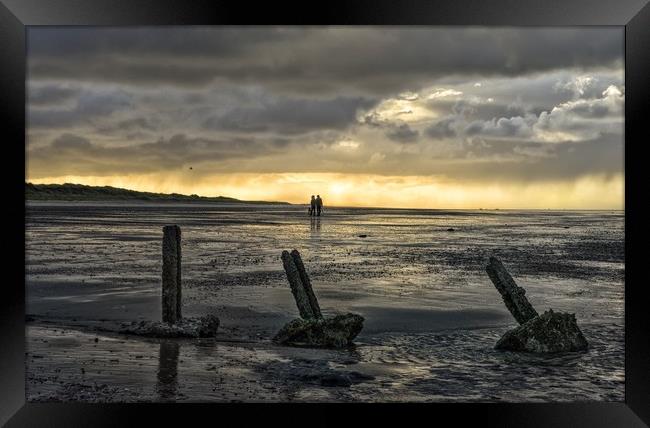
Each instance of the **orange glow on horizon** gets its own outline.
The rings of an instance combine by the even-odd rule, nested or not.
[[[501,183],[464,183],[423,176],[392,176],[320,173],[280,174],[231,174],[189,178],[181,175],[167,174],[116,176],[74,176],[48,177],[26,180],[35,184],[56,183],[74,183],[98,186],[111,186],[146,192],[193,194],[204,196],[226,196],[244,200],[284,201],[296,204],[307,203],[311,194],[321,194],[326,206],[382,207],[403,208],[438,208],[563,209],[624,209],[624,180],[622,174],[613,177],[589,176],[569,182]]]

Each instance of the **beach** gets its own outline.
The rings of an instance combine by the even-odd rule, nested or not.
[[[322,218],[307,217],[307,206],[181,203],[28,202],[26,222],[27,401],[151,402],[160,401],[328,402],[443,401],[475,402],[624,401],[624,212],[616,211],[417,210],[325,207]],[[485,271],[488,257],[499,257],[540,314],[547,309],[574,313],[590,347],[588,352],[542,355],[493,350],[501,334],[517,325]],[[366,319],[353,347],[340,350],[287,347],[274,344],[270,339],[288,321],[299,316],[283,270],[280,252],[299,249],[324,314],[354,312]],[[161,319],[161,252],[162,226],[176,223],[182,230],[183,316],[214,314],[222,320],[216,339],[146,339],[112,332],[114,326],[125,322]]]

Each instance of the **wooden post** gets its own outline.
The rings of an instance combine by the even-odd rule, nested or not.
[[[173,324],[181,320],[182,316],[181,309],[182,304],[181,287],[181,231],[179,226],[175,225],[163,226],[162,259],[163,257],[162,282],[162,321]]]
[[[300,277],[300,274],[292,256],[288,251],[283,251],[281,256],[285,272],[293,295],[300,313],[300,316],[304,319],[309,319],[316,318],[310,304],[309,299],[306,292]]]
[[[300,255],[298,251],[294,249],[291,253],[294,262],[298,270],[301,281],[309,301],[310,306],[315,317],[318,318],[322,318],[321,311],[316,297],[313,291],[310,279],[307,273],[304,265]]]
[[[525,290],[517,285],[501,262],[501,261],[494,257],[490,257],[486,270],[491,280],[501,295],[506,306],[516,320],[522,324],[539,315],[525,297]]]

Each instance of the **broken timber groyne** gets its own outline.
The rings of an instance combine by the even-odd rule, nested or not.
[[[217,316],[209,314],[198,318],[182,318],[181,249],[181,228],[176,225],[168,225],[163,227],[162,252],[162,322],[154,321],[142,321],[123,324],[119,331],[120,333],[163,338],[186,337],[192,338],[201,337],[215,337],[220,321]]]
[[[574,351],[583,351],[588,349],[588,342],[579,328],[574,314],[554,312],[551,308],[540,316],[527,299],[525,290],[517,285],[500,260],[495,257],[490,257],[486,269],[487,273],[494,285],[501,295],[506,306],[515,319],[521,325],[506,332],[496,344],[495,349],[541,353],[548,353]]]
[[[359,315],[350,313],[337,315],[329,317],[323,317],[316,297],[313,291],[312,285],[299,252],[294,249],[291,253],[283,250],[281,257],[286,275],[293,295],[301,317],[293,320],[283,326],[273,339],[275,343],[286,345],[315,347],[338,348],[349,346],[363,327],[364,318]]]

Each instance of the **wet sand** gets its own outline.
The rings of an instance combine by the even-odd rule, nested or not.
[[[321,220],[310,220],[300,207],[215,206],[39,203],[27,206],[27,399],[33,401],[501,401],[620,401],[624,400],[623,341],[623,212],[574,212],[452,211],[329,209]],[[574,313],[592,347],[588,352],[543,357],[492,350],[500,335],[515,324],[483,269],[488,255],[499,255],[539,312],[549,307]],[[353,349],[321,350],[275,346],[269,340],[285,322],[298,315],[279,260],[281,249],[300,249],[324,313],[352,311],[367,319]],[[183,232],[183,292],[185,317],[213,313],[222,319],[217,339],[153,340],[109,333],[111,325],[141,319],[160,320],[160,255],[161,225],[172,223],[181,225]]]

